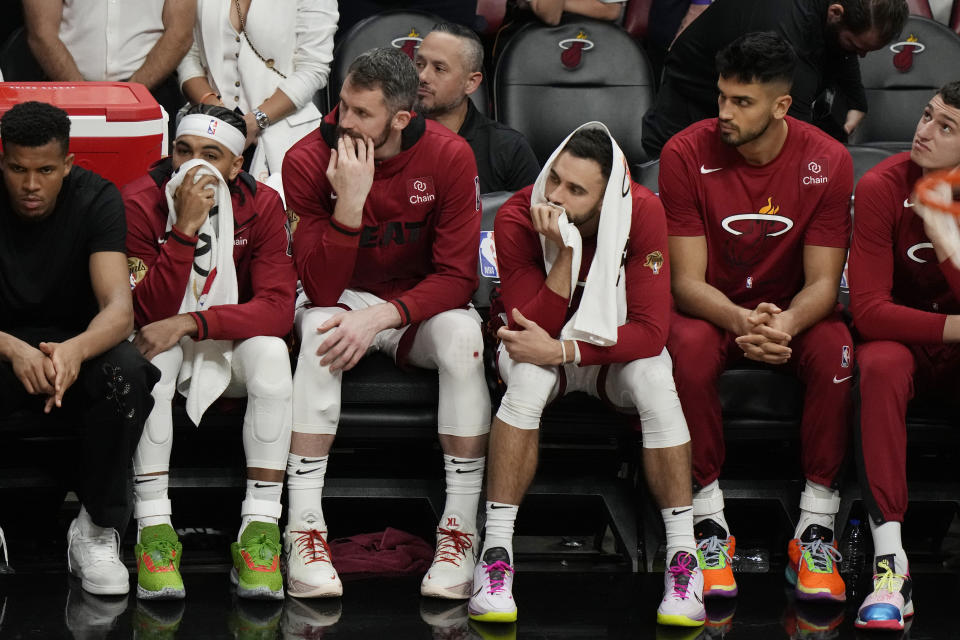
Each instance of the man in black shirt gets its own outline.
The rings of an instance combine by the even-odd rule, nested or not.
[[[415,61],[420,79],[416,111],[456,132],[468,142],[473,151],[478,169],[481,193],[500,191],[516,191],[534,182],[539,174],[540,167],[532,150],[522,134],[481,114],[467,96],[477,90],[482,80],[483,47],[475,32],[459,25],[441,22],[423,40],[417,52]]]
[[[78,492],[82,501],[81,511],[68,530],[68,564],[86,591],[98,594],[126,594],[129,589],[129,573],[119,558],[118,531],[129,519],[128,466],[153,402],[149,393],[160,373],[125,339],[133,330],[133,309],[125,249],[125,216],[119,192],[112,183],[87,170],[72,166],[73,155],[68,153],[70,122],[65,112],[45,103],[27,102],[12,107],[0,120],[2,183],[0,187],[0,417],[22,409],[65,414],[68,419],[84,424],[84,440],[76,458],[83,473]]]
[[[906,0],[723,0],[717,0],[676,38],[665,59],[661,87],[654,104],[643,118],[643,145],[650,157],[658,157],[663,146],[672,135],[699,120],[717,116],[717,98],[715,58],[718,51],[747,32],[774,31],[790,43],[799,59],[791,93],[793,100],[789,115],[808,122],[813,120],[813,101],[826,88],[835,87],[849,106],[843,132],[850,134],[868,110],[857,58],[882,47],[900,33],[908,16]]]

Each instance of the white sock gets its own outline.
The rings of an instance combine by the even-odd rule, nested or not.
[[[481,559],[487,550],[496,547],[502,547],[506,549],[511,563],[515,562],[512,546],[515,520],[520,506],[502,503],[486,501],[486,515],[485,536]]]
[[[444,527],[454,527],[466,531],[476,531],[476,517],[482,485],[485,462],[485,457],[473,459],[451,456],[444,454],[444,464],[446,484],[446,501],[444,511],[439,524]]]
[[[906,575],[909,571],[909,565],[907,556],[902,546],[901,529],[901,522],[889,521],[878,525],[873,522],[872,518],[868,518],[875,549],[872,568],[876,567],[877,558],[886,555],[895,555],[895,572]]]
[[[682,550],[694,555],[696,554],[696,544],[693,531],[693,510],[692,505],[662,509],[661,514],[666,530],[666,561],[668,565],[676,553]]]
[[[247,479],[246,496],[241,509],[242,522],[238,534],[238,542],[240,534],[251,521],[269,522],[277,523],[278,518],[258,511],[251,509],[248,505],[258,502],[275,503],[279,508],[283,484],[282,482],[274,482],[261,480]]]
[[[291,453],[288,456],[287,474],[288,496],[288,529],[296,529],[302,523],[311,523],[311,528],[322,530],[326,528],[321,502],[326,470],[329,456],[315,457]]]
[[[712,520],[722,527],[729,537],[730,531],[729,527],[725,519],[723,494],[716,479],[695,493],[693,497],[693,525],[708,519]]]
[[[835,516],[839,508],[840,502],[839,491],[830,488],[807,480],[805,488],[801,495],[800,502],[800,517],[794,533],[794,538],[800,538],[807,527],[813,524],[828,528],[831,532],[835,532]]]
[[[165,473],[158,475],[134,475],[134,495],[135,503],[158,501],[166,501],[168,497],[169,475]],[[137,539],[139,543],[141,529],[150,526],[165,524],[172,525],[171,514],[165,513],[137,518]]]

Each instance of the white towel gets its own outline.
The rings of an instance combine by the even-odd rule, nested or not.
[[[547,203],[544,186],[553,163],[573,134],[582,129],[600,129],[610,137],[613,153],[611,173],[602,201],[596,251],[589,269],[579,307],[560,332],[561,339],[581,340],[600,346],[616,345],[618,337],[617,328],[625,323],[627,310],[623,256],[629,238],[632,215],[631,177],[624,155],[604,124],[597,122],[587,122],[569,135],[552,154],[535,182],[531,198],[531,204]],[[576,291],[582,256],[582,239],[576,226],[563,213],[558,222],[564,245],[573,249],[573,258],[571,270],[571,292]],[[560,250],[541,235],[545,268],[549,272]]]
[[[197,159],[185,162],[166,184],[166,196],[169,214],[166,229],[168,233],[177,220],[173,195],[190,169],[195,166],[202,166],[195,174],[195,180],[205,175],[213,175],[218,179],[214,206],[198,232],[198,243],[190,276],[179,311],[183,313],[202,311],[214,306],[238,303],[238,288],[233,253],[234,218],[230,191],[224,179],[217,169],[205,161]],[[231,377],[232,341],[210,339],[197,341],[185,336],[180,342],[183,353],[183,362],[177,380],[177,391],[186,398],[187,415],[198,426],[205,411],[227,388]],[[203,247],[208,244],[210,250],[203,253]]]

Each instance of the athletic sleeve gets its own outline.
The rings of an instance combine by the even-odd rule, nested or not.
[[[101,252],[126,252],[125,242],[127,229],[124,211],[124,204],[120,192],[114,184],[102,179],[102,186],[91,203],[89,211],[93,220],[87,246],[90,254]]]
[[[529,223],[530,199],[532,188],[528,187],[510,198],[497,213],[494,225],[494,236],[497,252],[497,264],[500,275],[502,300],[511,330],[520,330],[512,315],[512,309],[517,308],[524,317],[535,322],[553,337],[558,337],[565,322],[568,306],[568,299],[551,290],[545,283],[546,276],[539,236]]]
[[[296,288],[296,273],[287,250],[286,218],[279,194],[260,183],[255,200],[258,212],[251,235],[250,277],[253,294],[252,298],[240,304],[220,305],[195,314],[200,317],[197,339],[239,340],[261,335],[283,337],[292,329]]]
[[[458,139],[449,146],[451,157],[442,159],[443,170],[436,175],[443,176],[443,187],[437,189],[439,198],[432,249],[432,264],[434,271],[413,287],[391,301],[400,313],[402,325],[419,322],[447,310],[466,305],[477,286],[478,250],[481,226],[481,208],[478,177],[475,159],[469,146],[463,139]]]
[[[669,327],[671,302],[669,260],[667,249],[667,226],[663,208],[658,198],[650,194],[644,199],[634,198],[634,212],[626,266],[627,322],[618,328],[618,340],[614,346],[602,347],[578,340],[581,357],[580,366],[628,362],[639,359],[653,357],[661,353],[666,343]]]
[[[333,220],[332,190],[325,174],[331,152],[317,131],[294,146],[286,155],[283,163],[282,174],[286,203],[296,224],[293,240],[293,256],[296,272],[310,301],[317,306],[334,306],[347,287],[353,273],[358,251],[361,228],[346,227]]]
[[[661,155],[658,181],[661,201],[666,217],[668,233],[671,235],[696,237],[705,235],[705,229],[695,189],[696,183],[689,171],[679,146],[674,139],[665,145]]]
[[[856,327],[862,337],[868,340],[890,340],[915,344],[941,344],[946,315],[924,311],[894,303],[892,296],[894,265],[894,213],[899,202],[889,185],[878,172],[869,171],[859,181],[856,192],[856,210],[854,231],[848,269],[853,319]]]
[[[165,202],[161,204],[161,193],[149,176],[144,178],[128,185],[123,191],[128,229],[126,247],[133,288],[133,302],[136,328],[141,328],[146,325],[178,314],[188,282],[197,241],[196,237],[187,237],[174,227],[164,239],[166,212]]]
[[[804,234],[804,245],[842,248],[849,247],[851,229],[850,210],[850,197],[853,192],[853,176],[852,159],[846,149],[839,147],[837,152],[830,155],[829,181],[817,207],[816,211]],[[812,187],[801,187],[803,191]]]

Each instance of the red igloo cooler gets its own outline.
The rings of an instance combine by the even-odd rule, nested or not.
[[[146,173],[149,166],[164,155],[168,146],[166,114],[146,88],[139,83],[109,82],[0,82],[0,116],[17,103],[29,101],[38,101],[50,103],[66,111],[71,119],[70,152],[75,154],[74,164],[94,171],[121,187]]]

